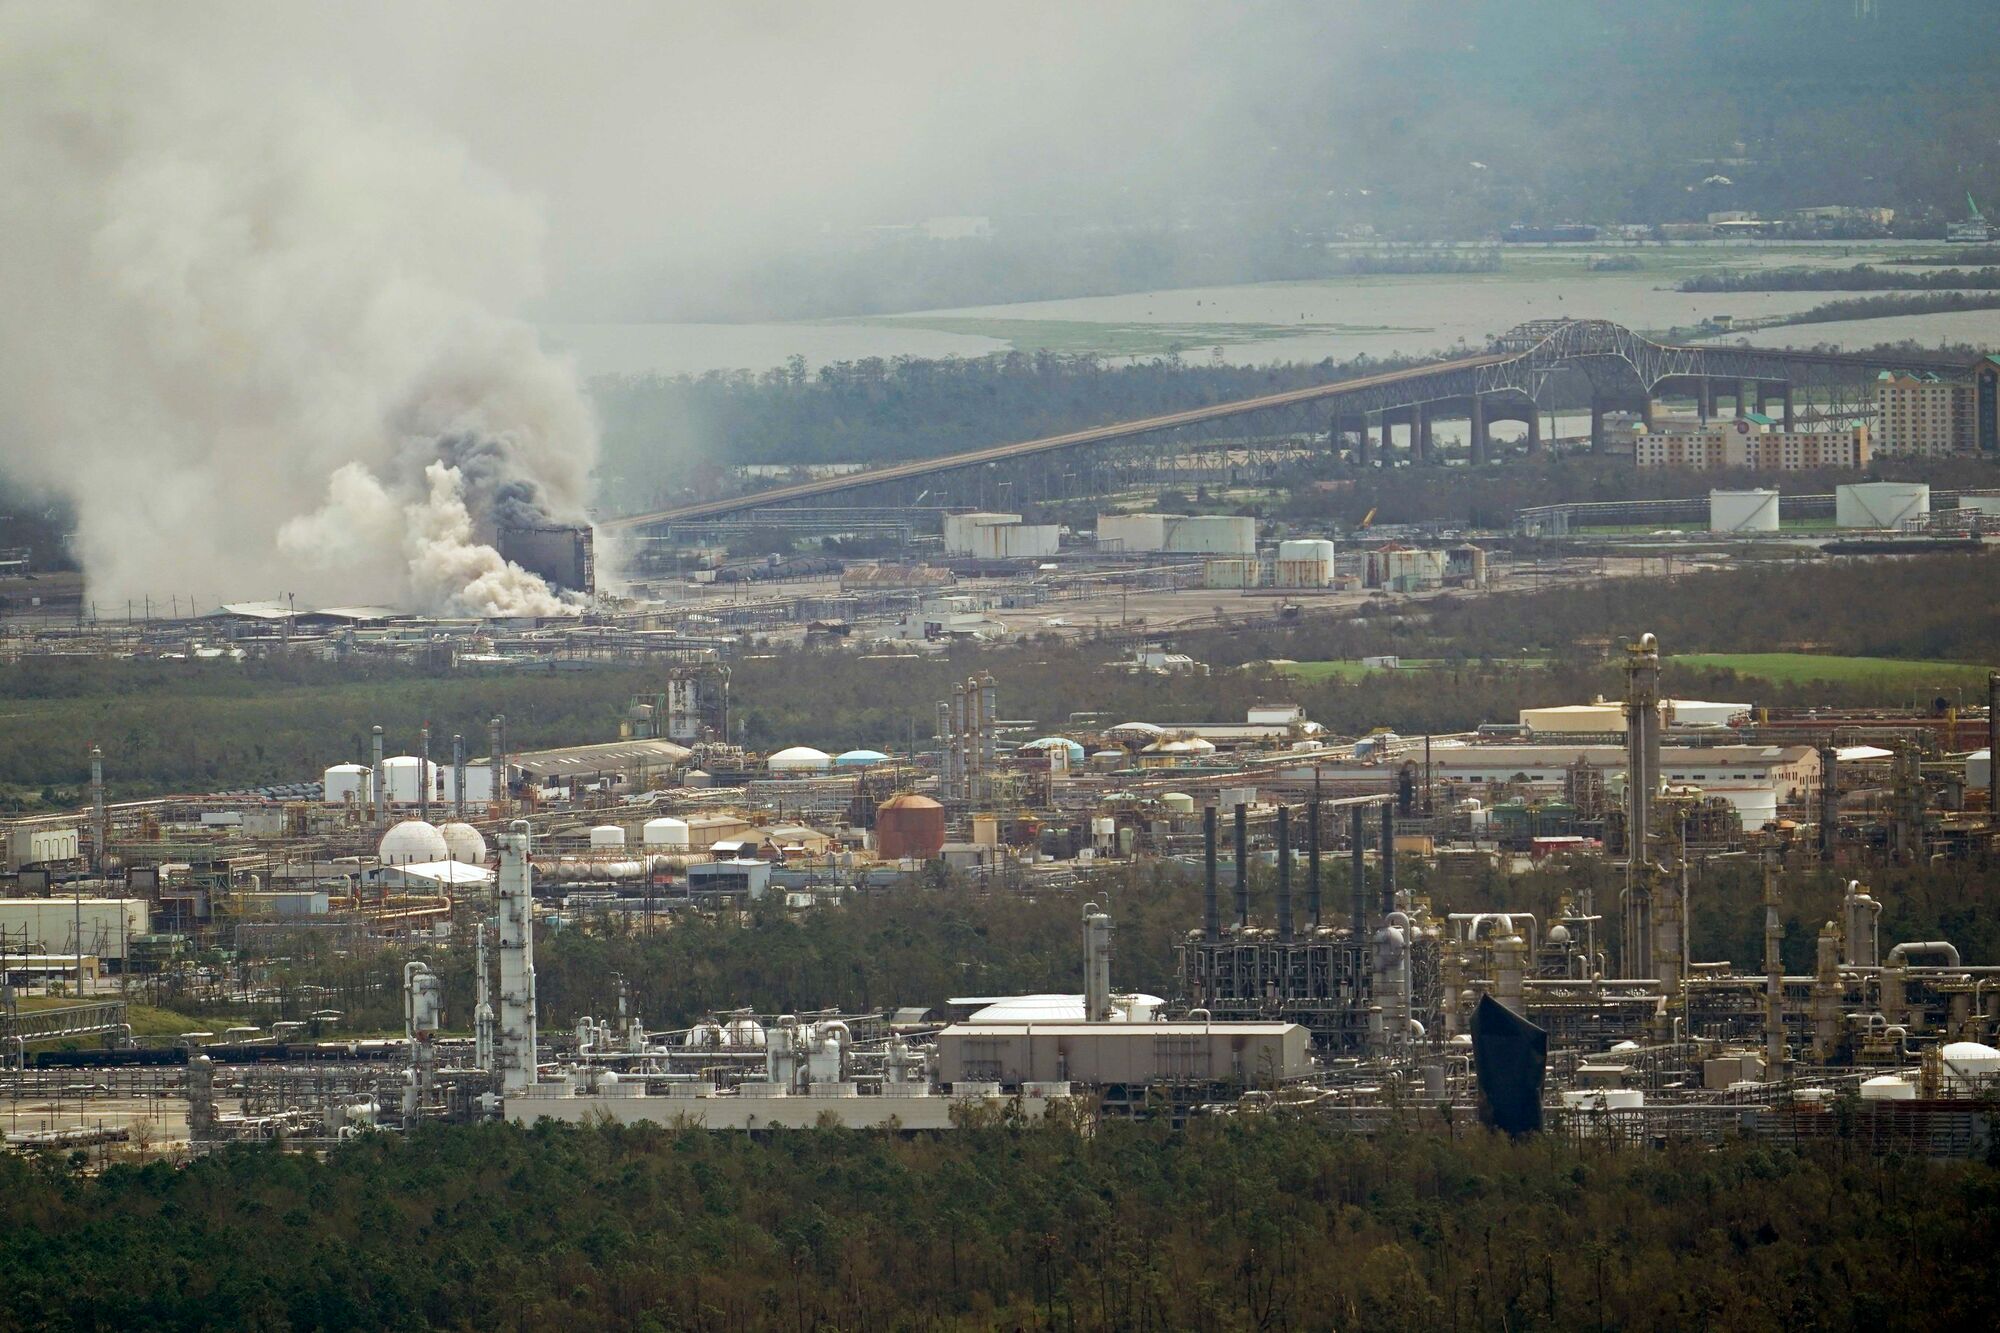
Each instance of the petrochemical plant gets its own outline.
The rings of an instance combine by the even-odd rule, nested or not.
[[[122,1136],[180,1106],[164,1133],[199,1145],[270,1136],[308,1144],[433,1120],[647,1120],[751,1131],[822,1124],[938,1132],[983,1116],[1300,1114],[1363,1130],[1423,1107],[1492,1116],[1498,1079],[1528,1078],[1529,1104],[1575,1132],[1635,1137],[1862,1134],[1870,1143],[1949,1156],[1984,1150],[2000,1068],[2000,964],[1964,958],[1952,941],[1901,939],[1866,885],[1876,868],[1994,855],[1993,707],[1912,714],[1780,710],[1662,697],[1659,644],[1642,634],[1625,648],[1625,697],[1525,710],[1518,723],[1454,736],[1335,738],[1289,703],[1208,724],[1009,719],[1004,680],[978,673],[939,699],[930,743],[830,753],[798,745],[756,754],[730,742],[730,671],[717,661],[668,668],[657,692],[632,699],[616,742],[517,752],[495,717],[483,748],[418,731],[414,754],[394,755],[378,726],[366,757],[341,756],[285,794],[113,802],[114,754],[95,754],[88,806],[72,815],[15,820],[5,831],[9,896],[0,905],[17,1144]],[[690,914],[816,913],[941,874],[967,891],[1083,897],[1077,994],[909,998],[910,1007],[861,1013],[717,1013],[689,1027],[650,1027],[630,986],[612,1013],[554,1031],[540,1023],[534,950],[551,932],[671,929]],[[343,1036],[334,995],[262,1027],[162,1040],[132,1037],[123,1011],[133,985],[258,1007],[271,997],[252,960],[304,939],[404,948],[402,1036]],[[1098,872],[1136,864],[1200,882],[1201,916],[1153,971],[1174,978],[1167,997],[1115,988],[1112,911]],[[1761,873],[1762,969],[1698,958],[1688,942],[1712,872],[1732,864]],[[1814,865],[1850,881],[1804,972],[1783,967],[1781,878]],[[1565,873],[1561,909],[1545,916],[1523,903],[1439,914],[1430,889],[1463,876],[1540,869]],[[1547,1045],[1528,1072],[1503,1073],[1481,1044],[1504,1018]],[[474,976],[472,1013],[445,1014],[443,973],[451,959]],[[16,1009],[11,997],[38,987],[67,989],[74,1004]],[[77,1065],[93,1067],[91,1092],[63,1104]]]

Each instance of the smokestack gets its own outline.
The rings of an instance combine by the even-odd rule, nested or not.
[[[379,724],[372,727],[372,755],[375,814],[375,824],[378,829],[387,826],[387,774],[384,757],[383,729]]]
[[[1318,929],[1322,923],[1321,848],[1320,834],[1321,804],[1316,798],[1309,804],[1307,825],[1308,845],[1308,867],[1307,912],[1313,929]]]
[[[463,823],[466,816],[466,802],[467,766],[463,738],[462,734],[454,734],[452,740],[453,750],[454,800],[454,818]]]
[[[101,748],[93,744],[90,756],[91,837],[92,870],[102,875],[108,846],[108,820],[105,799]],[[81,953],[82,947],[80,939],[78,948]]]
[[[495,815],[504,816],[508,813],[507,759],[505,754],[504,715],[495,715],[489,722],[489,761],[491,784],[491,801]]]
[[[1203,828],[1204,834],[1204,868],[1203,927],[1205,940],[1212,943],[1219,940],[1219,912],[1217,876],[1217,808],[1211,805],[1204,808]]]
[[[430,730],[427,720],[420,729],[419,766],[419,818],[425,822],[430,822],[430,801],[433,782],[430,755]]]
[[[1350,831],[1351,864],[1350,868],[1351,926],[1354,938],[1364,940],[1367,923],[1367,908],[1365,862],[1366,829],[1364,807],[1358,804],[1351,808]]]
[[[1380,852],[1382,866],[1381,889],[1382,913],[1385,918],[1397,910],[1394,854],[1395,820],[1394,801],[1382,803],[1381,839]]]
[[[1234,813],[1236,882],[1235,887],[1236,926],[1240,929],[1248,925],[1249,898],[1247,850],[1247,804],[1238,803]]]
[[[1284,941],[1292,941],[1294,934],[1292,887],[1292,871],[1290,849],[1290,815],[1288,807],[1280,806],[1277,811],[1276,836],[1277,871],[1277,910],[1279,938]]]
[[[1092,1023],[1109,1021],[1111,1012],[1110,966],[1111,962],[1111,918],[1097,908],[1094,902],[1084,907],[1085,983],[1085,1021]]]

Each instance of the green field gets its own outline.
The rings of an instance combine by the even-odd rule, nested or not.
[[[1840,656],[1780,652],[1735,654],[1720,653],[1675,655],[1670,659],[1671,665],[1735,671],[1739,675],[1788,684],[1819,682],[1850,683],[1868,682],[1912,686],[1951,686],[1968,687],[1984,685],[1986,668],[1973,665],[1887,658]]]

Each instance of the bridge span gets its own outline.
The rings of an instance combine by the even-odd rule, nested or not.
[[[994,464],[1110,443],[1255,414],[1306,408],[1326,408],[1330,444],[1348,441],[1363,464],[1392,446],[1394,427],[1403,425],[1412,462],[1432,460],[1431,422],[1442,417],[1468,420],[1472,463],[1485,463],[1489,453],[1487,426],[1498,419],[1526,422],[1530,453],[1540,449],[1539,414],[1557,377],[1579,378],[1587,385],[1593,450],[1603,448],[1605,413],[1627,409],[1651,421],[1654,399],[1669,391],[1693,397],[1703,417],[1713,416],[1719,397],[1731,399],[1736,415],[1763,411],[1776,399],[1785,425],[1842,415],[1840,407],[1795,415],[1795,388],[1819,392],[1850,414],[1864,409],[1867,382],[1882,370],[1963,374],[1969,367],[1959,358],[1911,353],[1866,354],[1656,343],[1608,321],[1565,319],[1526,323],[1497,338],[1484,353],[930,458],[650,512],[598,520],[598,527],[617,531],[722,518],[756,509],[808,501]]]

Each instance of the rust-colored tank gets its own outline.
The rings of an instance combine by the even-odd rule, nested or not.
[[[875,828],[877,853],[884,861],[911,858],[929,860],[938,857],[945,840],[945,810],[939,802],[919,794],[905,793],[891,798],[878,807]]]

